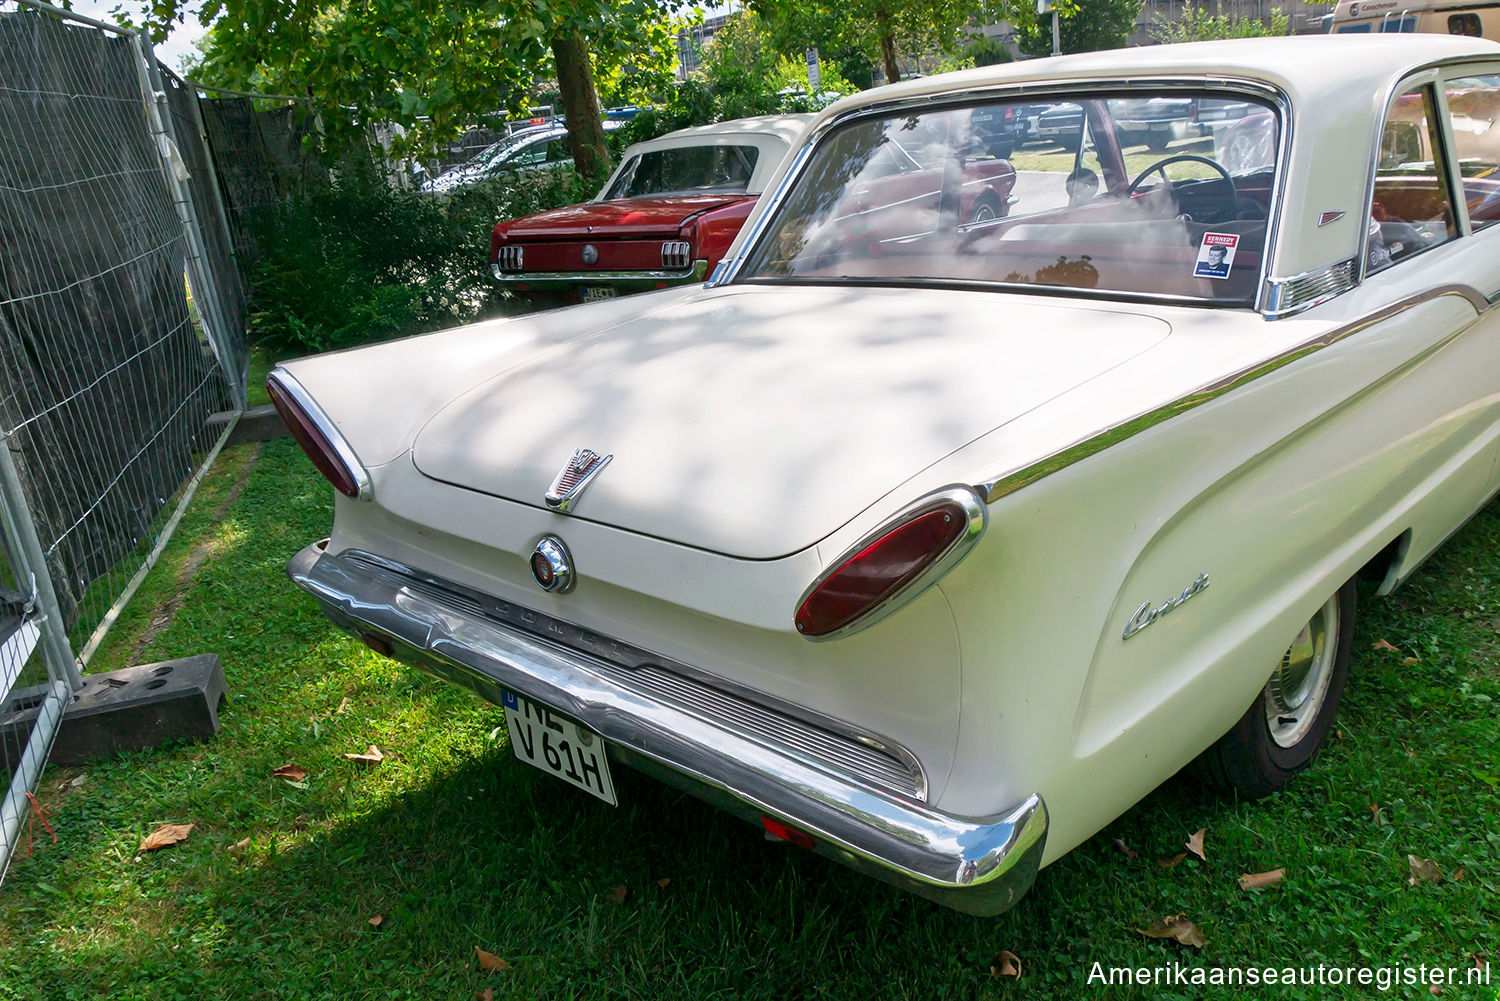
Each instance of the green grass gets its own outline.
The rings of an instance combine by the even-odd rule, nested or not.
[[[954,914],[781,844],[680,794],[618,768],[619,809],[598,803],[517,762],[490,735],[502,715],[468,695],[376,656],[334,630],[283,575],[289,556],[328,529],[331,490],[285,439],[268,445],[221,523],[209,517],[256,451],[250,445],[226,453],[102,660],[132,647],[195,544],[206,539],[217,548],[189,583],[178,614],[142,653],[142,661],[214,651],[222,658],[231,693],[216,740],[120,757],[84,770],[49,768],[37,791],[60,838],[16,859],[0,892],[0,999],[470,998],[487,987],[498,998],[782,999],[1228,997],[1232,992],[1186,987],[1108,989],[1087,983],[1091,966],[1142,966],[1467,964],[1470,952],[1500,959],[1500,760],[1496,655],[1500,613],[1500,512],[1486,510],[1395,598],[1363,602],[1355,663],[1337,736],[1307,775],[1263,804],[1240,804],[1178,778],[1047,871],[1017,909],[994,920]],[[1201,952],[1138,934],[1153,919],[1183,911],[1209,938]],[[1373,988],[1276,988],[1263,997],[1430,997],[1424,985],[1377,995]],[[198,825],[185,844],[138,856],[140,838],[167,821]],[[1208,860],[1158,867],[1196,829],[1207,828]],[[1408,853],[1436,860],[1452,880],[1408,886]],[[1283,886],[1244,893],[1238,875],[1286,866]],[[1004,948],[1022,957],[1021,980],[991,978],[991,958]],[[343,759],[373,742],[393,757],[373,769]],[[272,768],[292,761],[309,771],[304,789],[270,777]],[[478,970],[475,946],[506,959],[505,971]],[[1495,998],[1498,984],[1479,992],[1445,987],[1443,998]],[[1132,860],[1113,847],[1117,837],[1141,854]]]

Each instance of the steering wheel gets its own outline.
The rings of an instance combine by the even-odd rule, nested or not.
[[[1236,186],[1232,176],[1222,165],[1207,157],[1191,154],[1177,154],[1160,159],[1152,164],[1135,177],[1126,189],[1125,198],[1134,196],[1145,179],[1152,174],[1159,174],[1168,191],[1172,189],[1173,183],[1167,175],[1165,169],[1169,165],[1181,162],[1191,162],[1207,165],[1221,175],[1227,188],[1226,208],[1215,214],[1215,219],[1206,221],[1221,221],[1233,218],[1238,205],[1238,195]]]

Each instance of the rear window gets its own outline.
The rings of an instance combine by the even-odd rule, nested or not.
[[[1278,158],[1280,125],[1274,108],[1248,96],[1173,90],[995,104],[864,117],[837,128],[824,137],[746,260],[740,279],[765,281],[899,283],[952,282],[1055,287],[1249,305],[1258,287]],[[1018,135],[997,135],[991,122],[1019,122]]]
[[[754,145],[709,145],[653,150],[631,157],[605,195],[606,200],[654,195],[694,193],[744,193],[748,188],[760,151]]]

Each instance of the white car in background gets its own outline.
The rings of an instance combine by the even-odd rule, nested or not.
[[[430,193],[446,193],[460,187],[512,173],[525,173],[572,165],[573,159],[565,124],[558,119],[547,124],[522,129],[485,148],[469,160],[422,182],[420,190]],[[603,124],[606,133],[614,131],[622,123],[612,119],[604,119]]]
[[[295,557],[290,576],[371,647],[453,681],[504,707],[514,753],[581,791],[614,802],[613,770],[649,771],[816,852],[962,910],[988,915],[1012,906],[1038,873],[1190,762],[1248,798],[1271,793],[1308,765],[1332,724],[1349,663],[1357,576],[1393,589],[1500,488],[1500,230],[1492,224],[1497,164],[1454,160],[1452,96],[1495,88],[1500,45],[1458,37],[1313,36],[1100,52],[927,78],[859,94],[827,109],[785,163],[709,283],[486,324],[279,365],[269,388],[300,442],[338,490],[331,536]],[[1017,190],[1004,216],[963,212],[970,168],[989,155],[970,126],[975,112],[1044,105],[1076,110],[1077,148],[1053,156],[1048,200]],[[1239,119],[1272,129],[1271,159],[1231,169],[1190,121],[1162,120],[1169,150],[1132,146],[1119,127],[1142,102],[1171,97],[1227,135]],[[907,160],[936,185],[890,185]]]

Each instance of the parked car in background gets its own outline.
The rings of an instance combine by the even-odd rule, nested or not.
[[[445,193],[459,187],[511,173],[524,173],[571,165],[572,155],[568,140],[565,122],[558,117],[540,125],[519,129],[504,139],[488,147],[469,160],[423,182],[420,190],[432,193]],[[620,127],[622,120],[607,118],[602,121],[606,135]]]
[[[493,275],[506,288],[543,305],[557,305],[704,281],[733,241],[770,177],[813,116],[785,115],[742,119],[677,131],[627,148],[612,176],[592,201],[498,223],[492,230],[490,256]]]
[[[710,283],[283,363],[270,374],[270,393],[300,442],[337,489],[332,534],[295,557],[289,575],[369,647],[465,686],[502,708],[514,754],[578,791],[615,803],[618,767],[656,774],[793,843],[961,910],[988,915],[1014,905],[1038,874],[1188,764],[1247,799],[1271,794],[1308,766],[1333,725],[1355,639],[1355,579],[1389,593],[1500,488],[1500,228],[1471,209],[1496,195],[1498,163],[1457,169],[1453,132],[1500,73],[1500,45],[1472,38],[1364,36],[1251,39],[1040,59],[899,84],[848,98],[822,113],[772,182]],[[1024,103],[1077,108],[1077,150],[1008,193],[1007,215],[975,218],[969,192],[1006,176],[972,122]],[[1271,161],[1239,173],[1209,151],[1155,155],[1120,141],[1142,102],[1190,97],[1169,130],[1235,114],[1271,135]],[[870,204],[904,156],[939,188]],[[645,157],[615,182],[651,176]]]

